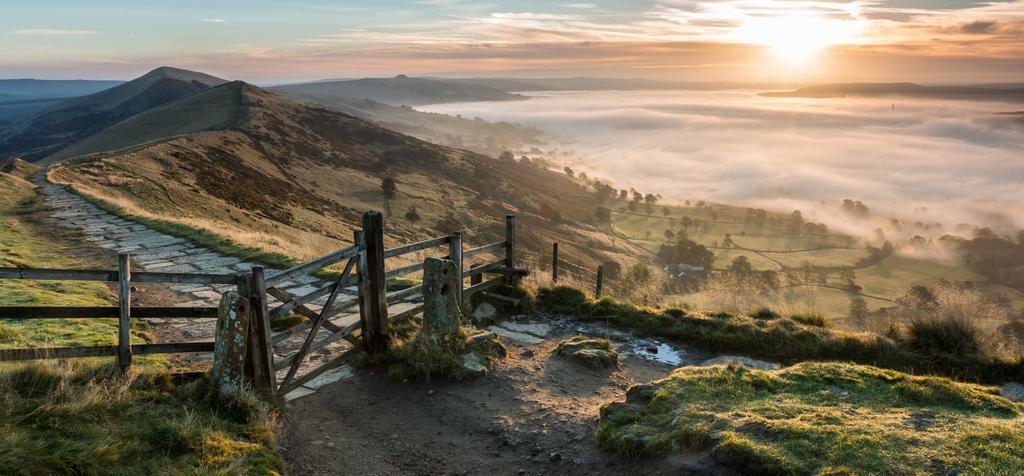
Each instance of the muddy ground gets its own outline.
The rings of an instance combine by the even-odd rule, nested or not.
[[[506,341],[510,356],[496,362],[489,376],[465,381],[400,382],[388,377],[379,369],[361,369],[352,379],[325,386],[318,393],[289,403],[279,442],[290,474],[303,475],[353,474],[380,475],[507,475],[578,475],[730,474],[699,456],[628,459],[598,449],[593,434],[601,404],[623,399],[628,386],[657,379],[676,367],[625,354],[619,369],[600,370],[587,368],[577,362],[553,354],[559,338],[574,334],[572,326],[562,325],[543,343],[531,345]]]

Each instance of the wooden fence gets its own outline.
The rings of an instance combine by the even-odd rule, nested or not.
[[[119,298],[117,307],[0,307],[0,319],[111,318],[118,318],[118,345],[0,350],[0,361],[60,358],[115,356],[122,370],[130,365],[133,354],[212,352],[215,342],[131,344],[131,318],[216,318],[218,309],[214,307],[132,307],[131,283],[213,284],[233,285],[239,294],[250,301],[252,311],[249,353],[252,357],[251,377],[257,384],[275,393],[287,393],[340,364],[347,352],[298,376],[302,364],[310,354],[342,339],[361,346],[369,352],[381,352],[386,346],[389,320],[409,317],[423,311],[422,303],[389,317],[388,306],[421,293],[422,284],[391,292],[387,291],[387,280],[422,271],[422,262],[388,270],[386,260],[445,246],[445,257],[453,261],[471,285],[458,290],[463,298],[506,281],[513,281],[525,271],[516,268],[514,215],[506,216],[506,236],[504,240],[464,250],[461,232],[389,249],[384,248],[382,214],[370,211],[363,216],[362,229],[355,232],[353,245],[287,269],[267,275],[262,267],[254,266],[250,273],[208,274],[131,272],[129,255],[120,255],[118,271],[87,270],[0,269],[0,279],[13,279],[117,282]],[[281,284],[345,261],[341,274],[327,284],[303,295],[294,295],[281,288]],[[278,333],[271,332],[270,320],[290,313],[301,315],[309,319]],[[274,349],[290,339],[305,334],[297,351],[275,360]],[[357,307],[359,320],[342,326],[330,320]],[[488,254],[504,255],[499,259],[465,268],[464,261]],[[318,312],[310,304],[326,296],[327,300]],[[342,300],[343,290],[355,286],[355,293]],[[317,338],[321,328],[330,331],[329,336]],[[269,296],[280,302],[271,309]],[[279,381],[277,373],[286,369],[285,377]],[[486,274],[498,275],[487,280],[481,278]]]

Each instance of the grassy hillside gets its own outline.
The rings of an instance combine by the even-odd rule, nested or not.
[[[244,473],[265,474],[282,471],[282,464],[272,450],[271,416],[267,407],[252,399],[222,400],[212,397],[204,381],[177,387],[167,373],[168,362],[160,357],[144,356],[135,359],[133,370],[128,376],[118,376],[110,358],[78,359],[60,362],[0,363],[0,468],[0,472],[14,474],[177,474]],[[23,163],[11,172],[0,172],[0,254],[0,267],[85,267],[98,264],[74,257],[89,244],[72,236],[54,236],[55,231],[40,226],[41,205],[24,175],[33,171]],[[8,320],[0,323],[0,348],[14,348],[114,344],[117,333],[116,319]],[[0,280],[0,305],[111,305],[111,291],[104,283]],[[143,342],[138,334],[132,339]]]
[[[68,99],[54,104],[0,131],[0,158],[11,156],[21,156],[29,160],[37,160],[52,154],[66,146],[103,129],[149,109],[172,102],[226,81],[200,73],[165,67],[154,70],[132,81],[90,95]]]
[[[374,209],[385,211],[389,246],[465,229],[467,245],[488,243],[503,238],[505,212],[518,214],[521,244],[527,249],[547,250],[553,240],[580,244],[572,258],[591,265],[613,256],[630,263],[640,250],[621,240],[614,242],[606,233],[591,224],[596,203],[587,184],[529,164],[498,160],[461,150],[433,145],[380,127],[348,115],[298,103],[253,86],[237,82],[219,86],[172,105],[147,112],[108,130],[95,138],[150,137],[181,124],[180,108],[203,110],[202,117],[222,111],[235,111],[234,119],[213,130],[186,134],[122,152],[72,160],[51,170],[50,179],[137,216],[177,223],[231,240],[238,244],[303,259],[348,245],[363,211]],[[384,177],[396,180],[398,188],[390,198],[381,190]],[[558,211],[562,221],[554,224],[550,211]],[[236,105],[222,107],[226,98],[236,98]]]

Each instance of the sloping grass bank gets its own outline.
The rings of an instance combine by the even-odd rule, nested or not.
[[[820,326],[815,320],[780,316],[770,313],[757,317],[718,313],[705,314],[679,309],[656,310],[622,303],[610,298],[593,300],[577,289],[567,287],[541,288],[537,296],[537,304],[553,312],[573,315],[582,320],[595,320],[630,329],[640,334],[674,339],[713,351],[740,353],[790,364],[806,360],[837,360],[877,366],[917,374],[936,374],[970,382],[1000,383],[1024,380],[1024,360],[1010,361],[980,353],[957,353],[914,349],[900,341],[887,337],[864,333],[849,333]]]
[[[937,377],[916,377],[901,372],[851,364],[829,363],[804,363],[776,371],[760,371],[738,366],[682,367],[662,380],[629,389],[626,402],[604,405],[596,436],[603,447],[630,455],[689,451],[708,453],[714,462],[745,474],[1016,474],[1024,464],[1024,405],[1012,403],[994,393],[994,389]]]
[[[164,372],[140,369],[126,376],[118,375],[111,366],[79,361],[72,363],[40,363],[3,367],[0,371],[0,467],[5,474],[275,474],[283,473],[283,464],[272,448],[272,410],[255,397],[245,396],[227,400],[218,400],[204,379],[177,388]]]

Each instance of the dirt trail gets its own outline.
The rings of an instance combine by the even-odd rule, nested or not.
[[[508,358],[497,361],[490,376],[462,382],[439,381],[402,383],[388,377],[379,369],[363,369],[350,379],[323,387],[319,393],[290,403],[280,443],[291,474],[304,475],[348,474],[413,475],[454,474],[466,475],[569,474],[605,475],[690,474],[730,474],[702,460],[677,457],[629,460],[601,451],[592,437],[601,404],[622,399],[628,386],[660,378],[675,366],[643,359],[631,352],[632,341],[616,342],[623,354],[621,369],[593,370],[553,353],[559,339],[575,334],[575,325],[556,325],[544,341],[533,345],[504,340],[510,351]],[[688,360],[700,360],[708,356],[687,353]]]

